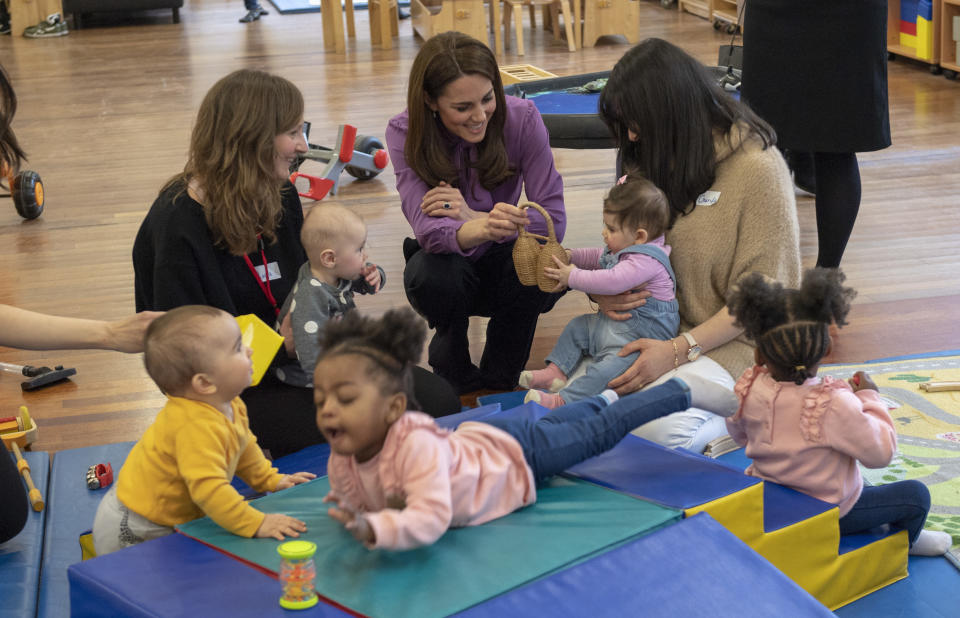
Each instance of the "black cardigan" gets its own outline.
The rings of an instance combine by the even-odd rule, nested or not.
[[[186,304],[204,304],[220,308],[235,316],[254,313],[271,326],[276,320],[276,314],[242,257],[233,255],[214,244],[200,204],[179,188],[174,186],[157,197],[141,225],[133,247],[136,310],[166,310]],[[303,213],[299,197],[292,184],[287,183],[282,191],[283,211],[276,232],[277,240],[265,247],[267,262],[277,264],[281,277],[270,281],[270,288],[278,306],[282,305],[296,281],[299,268],[307,259],[300,241]],[[248,255],[254,267],[262,265],[263,260],[258,250]]]

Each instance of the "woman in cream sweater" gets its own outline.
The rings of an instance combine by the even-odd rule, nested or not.
[[[786,163],[775,146],[775,132],[745,105],[724,93],[704,66],[676,46],[660,39],[648,39],[627,52],[615,66],[599,100],[599,112],[618,142],[618,152],[625,171],[642,174],[660,187],[668,197],[673,216],[665,239],[674,249],[671,258],[677,278],[681,323],[679,336],[667,341],[640,339],[625,347],[622,353],[641,352],[629,369],[609,384],[620,393],[628,393],[675,376],[695,373],[729,386],[753,361],[753,344],[745,338],[725,308],[727,292],[745,275],[755,270],[795,288],[800,279],[799,233],[792,183]],[[692,408],[645,425],[634,433],[668,446],[701,450],[710,440],[725,433],[723,418]],[[612,317],[642,303],[648,292],[635,292],[597,299],[602,310]]]

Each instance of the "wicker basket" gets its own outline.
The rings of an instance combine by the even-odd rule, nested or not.
[[[525,202],[518,205],[521,209],[534,208],[544,217],[548,228],[548,238],[528,232],[523,225],[518,226],[518,237],[513,248],[513,260],[520,283],[527,286],[537,285],[543,292],[550,292],[557,286],[557,281],[547,277],[544,271],[545,267],[555,267],[552,257],[556,256],[563,264],[569,264],[569,259],[566,251],[557,240],[551,216],[538,204],[531,202]],[[542,246],[539,241],[545,241]]]

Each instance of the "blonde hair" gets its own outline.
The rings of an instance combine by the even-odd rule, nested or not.
[[[168,311],[150,324],[146,332],[144,347],[144,363],[147,373],[164,394],[178,396],[185,392],[194,375],[205,372],[209,349],[207,338],[209,321],[230,315],[217,308],[201,305],[185,305]]]
[[[361,229],[365,229],[365,224],[362,218],[352,210],[337,204],[329,203],[322,203],[313,207],[306,215],[301,232],[301,243],[305,250],[309,260],[313,263],[319,261],[320,253],[327,249],[331,249],[348,233],[357,226]]]
[[[272,242],[276,239],[275,231],[282,212],[281,183],[276,177],[275,165],[276,155],[275,140],[277,136],[294,128],[303,118],[304,104],[302,94],[293,83],[281,77],[254,70],[238,70],[221,79],[209,90],[200,106],[191,137],[189,157],[183,172],[170,180],[163,190],[178,184],[184,191],[189,181],[196,181],[201,189],[204,214],[215,244],[235,255],[244,255],[256,250],[258,233]]]

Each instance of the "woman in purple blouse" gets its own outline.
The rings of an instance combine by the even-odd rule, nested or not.
[[[516,207],[523,188],[528,199],[541,205],[552,217],[558,238],[562,240],[566,225],[562,179],[554,165],[547,132],[537,108],[529,101],[505,96],[495,56],[485,44],[459,32],[447,32],[428,39],[414,61],[409,80],[407,110],[391,119],[385,132],[404,212],[417,239],[406,239],[404,283],[409,302],[437,330],[429,346],[429,362],[435,372],[449,380],[461,394],[483,388],[512,391],[528,357],[539,314],[550,310],[559,296],[519,284],[513,265],[511,254],[519,223],[536,233],[546,234],[546,223],[536,212],[530,215]],[[486,343],[479,367],[471,362],[467,334],[470,316],[488,316]]]

